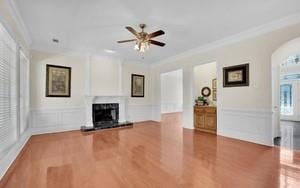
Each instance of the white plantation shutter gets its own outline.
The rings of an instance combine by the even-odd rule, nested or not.
[[[20,52],[20,134],[21,134],[28,128],[29,118],[29,60],[24,54],[21,50]]]
[[[7,149],[17,141],[17,117],[18,97],[17,64],[17,45],[3,26],[0,23],[0,160],[5,153],[6,153]]]

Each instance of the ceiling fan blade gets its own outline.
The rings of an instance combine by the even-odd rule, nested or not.
[[[166,33],[162,30],[157,30],[159,31],[154,32],[150,34],[149,33],[149,38],[153,38],[164,34]]]
[[[128,40],[116,41],[119,43],[132,42],[137,40],[135,39],[132,39]]]
[[[139,37],[139,35],[137,31],[131,27],[129,26],[128,26],[125,28],[137,37]]]
[[[149,40],[149,43],[163,47],[164,45],[165,47],[165,43],[160,42],[153,40]]]

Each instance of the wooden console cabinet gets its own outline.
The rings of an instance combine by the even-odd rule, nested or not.
[[[197,130],[212,133],[216,134],[217,128],[217,112],[216,107],[208,106],[194,106],[194,128]]]

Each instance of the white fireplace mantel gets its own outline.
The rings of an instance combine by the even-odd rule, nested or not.
[[[87,119],[86,127],[93,127],[92,112],[92,105],[98,103],[96,104],[114,103],[118,103],[119,105],[119,122],[124,122],[128,120],[127,110],[128,108],[128,96],[95,96],[87,95],[85,96],[86,106],[86,121]]]

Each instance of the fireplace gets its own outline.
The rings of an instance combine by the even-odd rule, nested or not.
[[[127,121],[127,97],[123,96],[86,96],[86,110],[87,120],[86,125],[81,126],[81,131],[84,132],[100,130],[105,129],[125,127],[132,127],[134,123]]]
[[[92,108],[93,114],[93,121],[94,127],[104,128],[114,126],[112,125],[118,124],[119,118],[119,104],[117,103],[107,103],[105,104],[93,104]]]

